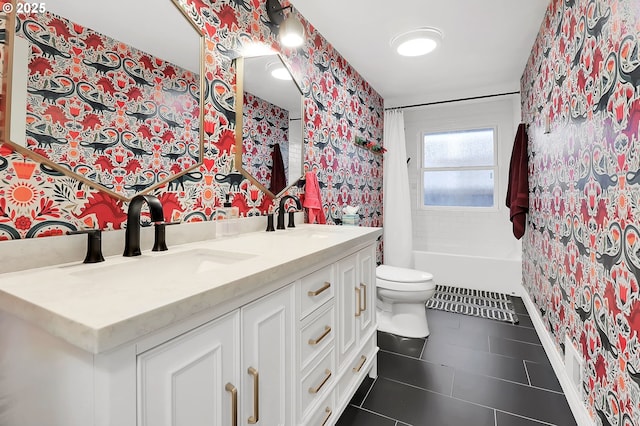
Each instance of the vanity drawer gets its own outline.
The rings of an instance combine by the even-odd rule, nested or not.
[[[315,410],[309,414],[309,418],[305,420],[302,424],[310,426],[329,426],[334,424],[336,419],[334,414],[335,406],[335,396],[333,391],[330,394],[326,396],[324,400],[319,403]]]
[[[299,319],[301,320],[307,316],[316,309],[334,296],[334,290],[333,267],[329,265],[304,277],[300,280],[298,297],[300,309],[300,314]]]
[[[345,398],[346,398],[352,388],[354,392],[361,382],[363,377],[368,371],[370,366],[375,360],[377,353],[377,348],[374,343],[375,342],[372,337],[359,352],[357,357],[349,365],[347,371],[346,370],[338,382],[337,391],[338,402]]]
[[[300,405],[303,418],[309,416],[309,409],[312,405],[326,394],[333,386],[335,379],[335,372],[334,351],[331,350],[317,363],[301,381],[300,394]]]
[[[329,308],[325,310],[317,316],[309,317],[305,320],[305,324],[302,326],[299,343],[300,347],[300,362],[301,370],[305,369],[312,360],[328,346],[332,344],[335,339],[336,328],[335,325],[335,308],[331,303]]]

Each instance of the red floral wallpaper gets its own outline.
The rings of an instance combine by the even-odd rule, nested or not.
[[[382,157],[357,147],[351,142],[356,134],[381,143],[383,131],[383,100],[319,33],[301,17],[307,32],[307,44],[296,50],[282,50],[276,39],[275,29],[266,14],[264,2],[260,0],[227,0],[205,3],[199,0],[184,0],[182,4],[186,12],[205,33],[205,86],[202,95],[205,99],[204,114],[204,160],[202,166],[172,181],[154,192],[163,202],[166,219],[186,221],[216,220],[227,193],[232,193],[233,205],[238,206],[242,216],[263,215],[274,202],[258,190],[234,168],[235,142],[235,70],[233,60],[247,44],[259,41],[280,52],[288,62],[305,97],[305,124],[304,137],[308,139],[305,155],[305,168],[318,174],[323,200],[323,206],[329,220],[339,217],[344,204],[360,205],[361,225],[382,226]],[[126,204],[88,187],[76,180],[59,174],[12,151],[6,144],[0,150],[0,240],[50,235],[80,228],[97,227],[104,229],[120,229],[126,217]]]
[[[272,164],[273,166],[272,154],[274,144],[279,144],[283,159],[288,158],[289,111],[245,91],[243,109],[243,163],[246,170],[267,188],[270,188]],[[289,162],[285,161],[285,168]],[[289,176],[286,169],[285,176]]]
[[[640,425],[640,290],[638,282],[640,271],[640,8],[637,0],[552,0],[521,81],[523,120],[529,124],[530,186],[530,213],[523,245],[523,282],[558,347],[563,351],[566,336],[585,358],[585,372],[581,387],[581,397],[597,425]],[[551,132],[544,135],[544,123],[547,116],[551,119]]]

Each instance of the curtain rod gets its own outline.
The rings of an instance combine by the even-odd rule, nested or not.
[[[463,98],[432,102],[419,104],[408,105],[396,107],[385,108],[385,111],[390,110],[397,110],[418,107],[435,105],[456,102],[473,100],[489,98],[495,97],[512,95],[521,93],[518,91],[513,92],[509,92],[487,95],[478,96],[474,97]]]

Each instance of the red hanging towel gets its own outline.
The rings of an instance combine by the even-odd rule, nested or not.
[[[506,206],[510,208],[510,219],[513,225],[513,234],[518,240],[524,235],[526,224],[526,215],[528,211],[529,203],[528,168],[528,137],[525,123],[521,123],[518,127],[516,136],[514,142],[510,165],[508,186],[506,200]]]
[[[303,206],[308,209],[308,220],[312,225],[317,219],[319,224],[326,224],[326,220],[323,209],[320,190],[316,174],[310,170],[305,176],[305,190]]]

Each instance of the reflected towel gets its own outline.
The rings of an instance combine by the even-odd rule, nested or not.
[[[506,201],[506,206],[510,208],[510,219],[513,225],[513,234],[518,240],[524,235],[526,224],[526,215],[528,211],[529,203],[528,168],[528,139],[527,130],[525,124],[521,123],[518,128],[514,143],[510,164],[508,186]]]
[[[308,209],[308,223],[315,223],[317,218],[319,224],[326,224],[326,219],[323,211],[320,190],[317,178],[315,172],[310,171],[305,174],[305,194],[303,203],[303,207]]]
[[[277,194],[281,192],[286,186],[286,182],[285,169],[283,160],[280,148],[280,145],[276,143],[273,147],[272,156],[272,166],[270,184],[270,190],[273,194]]]

